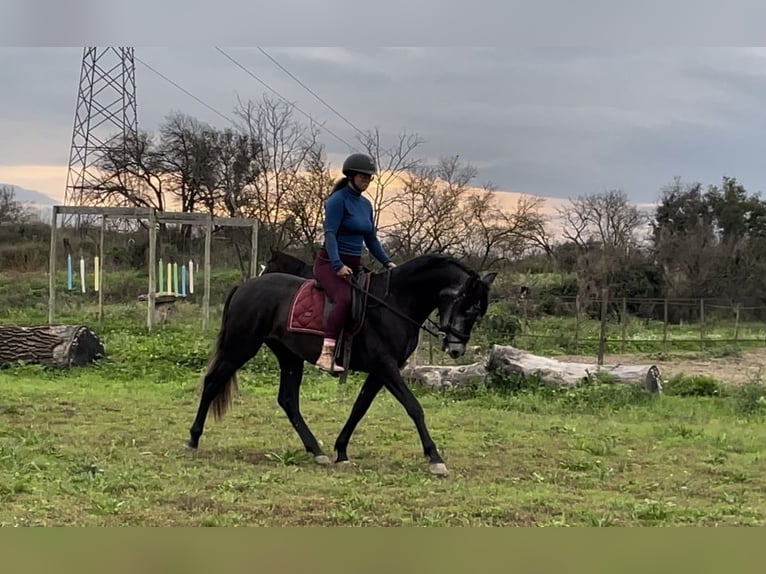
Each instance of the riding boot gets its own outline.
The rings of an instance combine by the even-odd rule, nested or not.
[[[335,373],[344,372],[343,368],[335,364],[334,356],[335,350],[335,345],[323,344],[322,351],[315,365],[321,369],[331,373]]]

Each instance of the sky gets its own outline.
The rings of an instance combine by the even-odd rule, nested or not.
[[[637,204],[655,203],[661,189],[676,176],[708,185],[719,183],[723,176],[734,176],[752,193],[766,188],[762,139],[766,129],[766,48],[669,47],[657,48],[372,47],[264,47],[265,52],[359,129],[378,128],[390,144],[402,130],[420,135],[426,142],[418,148],[418,156],[427,159],[456,154],[479,169],[476,186],[490,182],[502,191],[559,199],[620,188]],[[63,198],[83,48],[0,48],[0,181]],[[277,97],[260,82],[212,47],[135,48],[139,128],[154,131],[169,112],[182,111],[218,127],[227,127],[227,121],[146,67],[144,62],[222,114],[231,117],[238,98],[257,100],[265,93]],[[223,48],[225,52],[265,83],[339,137],[326,131],[320,134],[335,168],[350,149],[338,139],[356,143],[356,131],[256,48]]]

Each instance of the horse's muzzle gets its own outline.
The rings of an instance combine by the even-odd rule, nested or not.
[[[444,351],[453,359],[459,358],[465,354],[466,349],[466,345],[462,343],[458,342],[453,342],[445,341],[444,346]]]

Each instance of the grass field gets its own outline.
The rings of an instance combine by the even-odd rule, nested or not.
[[[449,393],[417,390],[430,428],[452,474],[446,479],[430,478],[413,423],[389,394],[380,394],[352,439],[349,450],[353,465],[326,468],[316,465],[301,451],[299,439],[276,402],[277,365],[267,350],[245,367],[233,410],[219,423],[210,418],[197,454],[183,448],[198,402],[197,388],[217,325],[206,335],[200,335],[198,320],[165,327],[148,336],[134,316],[109,308],[107,326],[100,334],[109,355],[100,365],[56,373],[31,364],[0,370],[0,525],[202,525],[534,525],[538,526],[711,525],[765,525],[766,517],[766,387],[757,381],[733,386],[709,378],[677,376],[667,384],[667,394],[654,398],[639,390],[606,384],[559,391],[499,381],[496,386]],[[345,397],[334,379],[308,366],[301,399],[304,416],[329,453],[359,387],[361,376],[352,374]],[[36,312],[9,311],[1,318],[4,323],[36,318]]]

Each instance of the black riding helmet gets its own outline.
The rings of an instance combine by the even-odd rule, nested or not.
[[[342,167],[342,171],[345,176],[350,177],[355,173],[360,173],[372,176],[376,174],[376,165],[374,160],[369,156],[363,153],[353,153],[346,158]]]

